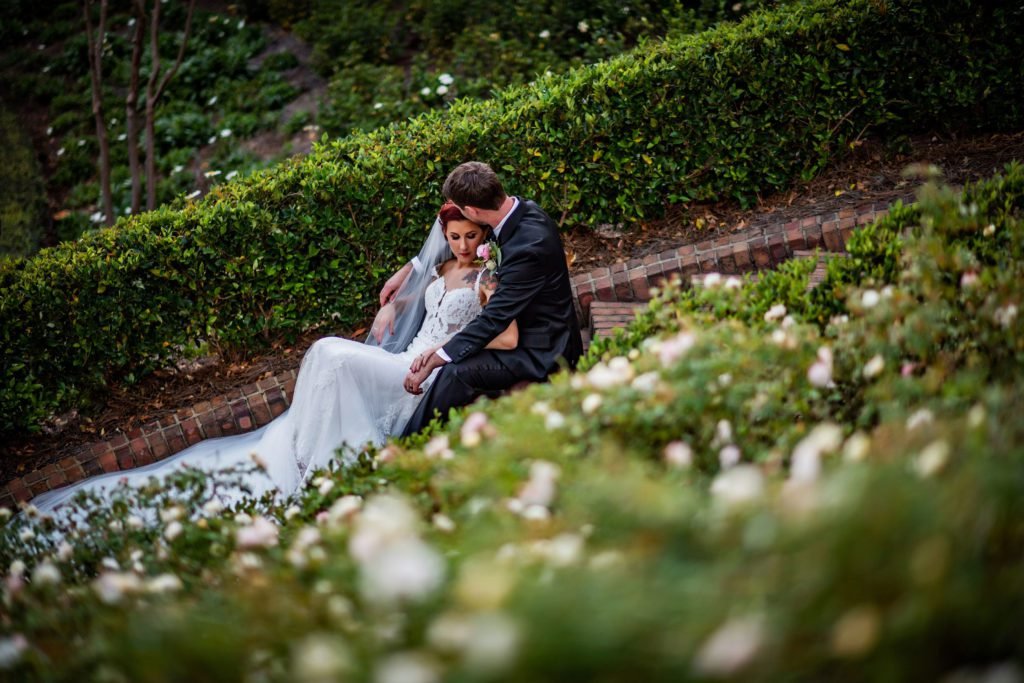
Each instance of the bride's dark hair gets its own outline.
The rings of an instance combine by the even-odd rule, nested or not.
[[[459,209],[454,203],[449,201],[442,206],[438,214],[438,218],[441,224],[442,230],[447,231],[448,223],[452,221],[463,221],[467,220]]]

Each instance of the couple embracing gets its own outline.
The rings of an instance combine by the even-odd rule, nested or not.
[[[467,405],[480,395],[494,396],[520,382],[540,382],[559,367],[560,360],[573,368],[582,352],[582,342],[573,303],[569,275],[557,226],[534,202],[507,195],[494,171],[482,162],[466,162],[455,169],[446,180],[442,191],[448,202],[442,209],[440,224],[454,258],[441,265],[442,269],[469,263],[481,244],[487,257],[474,280],[485,304],[478,313],[472,305],[454,312],[442,340],[417,355],[402,386],[412,395],[425,394],[401,433],[406,436],[418,432],[436,416],[445,420],[451,408]],[[427,267],[419,256],[388,280],[381,293],[382,312],[378,317],[372,337],[381,338],[381,320],[390,320],[392,312],[387,309],[416,289],[404,286],[411,272]],[[475,315],[469,323],[462,323],[467,312]],[[433,376],[433,380],[424,391],[424,383]]]
[[[506,195],[495,172],[484,163],[468,162],[454,169],[443,186],[446,201],[419,255],[389,279],[381,293],[382,308],[365,343],[329,336],[314,343],[303,358],[290,408],[264,428],[251,433],[202,441],[167,459],[135,470],[101,475],[43,495],[33,501],[43,513],[54,509],[84,489],[103,495],[121,484],[142,484],[187,465],[214,473],[256,460],[261,469],[246,475],[239,488],[218,487],[224,502],[270,491],[290,496],[319,468],[354,463],[356,450],[369,442],[380,446],[388,437],[415,434],[436,417],[445,420],[451,408],[467,405],[480,395],[494,396],[520,382],[543,381],[563,363],[574,368],[583,348],[572,299],[569,275],[557,226],[534,202]],[[480,247],[494,252],[482,264],[476,254]]]

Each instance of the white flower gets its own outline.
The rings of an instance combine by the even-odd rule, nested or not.
[[[48,126],[46,130],[46,134],[47,136],[51,136],[53,133],[53,128],[52,126]]]
[[[204,173],[204,176],[208,178],[212,178],[221,175],[221,171],[219,170],[211,170]]]
[[[738,447],[734,445],[730,445],[721,449],[719,453],[719,459],[720,465],[723,470],[731,468],[737,465],[741,459],[741,453]]]
[[[710,491],[716,500],[728,506],[735,506],[747,504],[760,498],[764,493],[765,484],[763,475],[760,469],[753,465],[737,465],[717,475],[711,484]]]
[[[460,438],[463,445],[469,447],[475,447],[481,443],[484,435],[488,435],[495,430],[489,423],[488,416],[484,413],[479,411],[475,411],[467,417],[460,430]]]
[[[978,284],[979,276],[975,270],[963,272],[960,283],[961,288],[966,289],[972,288]]]
[[[824,423],[817,426],[795,446],[790,463],[790,476],[791,480],[804,482],[817,480],[819,476],[821,467],[820,463],[822,455],[833,452],[842,444],[842,429],[834,423]]]
[[[494,673],[506,668],[514,662],[520,640],[519,628],[511,618],[499,612],[492,612],[475,615],[463,653],[464,661],[468,668],[484,673]]]
[[[446,86],[453,84],[455,79],[448,73],[441,73],[438,78],[439,83]]]
[[[245,28],[246,23],[245,19],[242,19],[238,21],[237,26],[237,30],[241,30]]]
[[[107,571],[102,573],[92,584],[94,590],[102,602],[109,604],[117,603],[125,596],[139,591],[143,586],[137,574]]]
[[[184,170],[184,166],[182,165],[175,165],[172,170],[172,174],[176,174],[180,173]]]
[[[63,146],[57,150],[56,154],[58,157],[63,156],[66,150]]]
[[[234,520],[237,524],[242,525],[247,525],[252,524],[253,518],[248,514],[243,512],[239,512],[234,516]]]
[[[986,237],[990,237],[995,234],[996,228],[994,224],[989,224],[983,231],[983,235]]]
[[[302,511],[300,507],[296,505],[292,505],[284,511],[284,516],[286,520],[290,520],[300,515]]]
[[[446,85],[439,85],[435,90],[435,94],[442,96],[448,93],[449,89]]]
[[[376,666],[374,678],[374,683],[439,683],[441,679],[441,671],[438,663],[432,658],[422,653],[410,652],[401,652],[388,656]]]
[[[155,594],[159,594],[175,592],[182,590],[183,584],[179,577],[173,574],[166,573],[153,578],[147,581],[145,587],[147,592]]]
[[[686,331],[682,331],[674,337],[661,342],[657,345],[656,350],[659,356],[659,360],[664,368],[673,364],[685,355],[696,343],[696,337],[692,332]]]
[[[993,315],[994,320],[1004,329],[1008,329],[1013,323],[1017,316],[1018,312],[1017,306],[1011,303],[996,310]]]
[[[721,626],[702,644],[695,657],[694,667],[700,675],[718,677],[731,677],[750,664],[762,647],[765,637],[763,618],[759,614],[730,620]]]
[[[216,137],[215,135],[208,138],[208,144],[212,145],[212,144],[216,143],[217,139],[217,135]]]
[[[167,523],[181,519],[184,517],[185,511],[183,507],[179,505],[174,505],[170,507],[162,509],[159,514],[160,520],[165,523]]]
[[[741,288],[743,284],[742,280],[740,278],[733,276],[729,276],[725,281],[724,286],[726,290],[735,290]]]
[[[659,380],[659,376],[657,372],[649,372],[638,376],[634,379],[631,385],[634,390],[644,394],[652,394],[657,388]]]
[[[444,577],[444,563],[440,554],[417,537],[406,537],[386,544],[361,565],[361,591],[369,601],[379,603],[391,603],[409,600],[419,600],[433,593],[440,585]]]
[[[557,411],[551,411],[545,418],[545,427],[548,431],[552,431],[563,428],[566,423],[566,419],[564,415]]]
[[[863,292],[861,298],[861,306],[864,308],[871,308],[877,305],[881,298],[880,294],[875,290],[869,289]]]
[[[885,367],[885,362],[882,356],[876,354],[865,365],[862,372],[864,377],[868,379],[871,379],[881,374]]]
[[[612,359],[607,363],[597,363],[587,374],[587,382],[596,389],[607,389],[627,383],[634,377],[634,371],[628,359],[620,356]]]
[[[112,571],[120,571],[120,565],[116,559],[112,557],[105,557],[101,562],[101,566]]]
[[[693,450],[689,445],[682,441],[673,441],[666,445],[663,452],[663,457],[666,463],[673,467],[681,469],[689,469],[693,463]]]
[[[449,517],[441,513],[437,513],[433,515],[432,520],[434,527],[443,532],[450,533],[455,530],[456,526],[453,520]]]
[[[556,465],[547,461],[537,460],[532,463],[530,469],[530,478],[519,492],[518,500],[526,506],[533,504],[548,507],[554,499],[556,492],[556,483],[560,475],[560,468]]]
[[[362,507],[363,502],[361,497],[354,495],[346,495],[339,498],[335,501],[327,513],[326,520],[329,527],[335,527],[342,523],[347,521],[353,517]]]
[[[29,527],[24,527],[19,533],[19,538],[22,542],[26,542],[35,539],[36,535],[35,531]]]
[[[550,512],[548,508],[542,505],[533,504],[525,507],[519,514],[527,521],[544,521],[550,518]]]
[[[926,446],[919,454],[914,463],[914,466],[918,474],[923,477],[931,477],[941,472],[945,467],[949,459],[950,453],[950,447],[948,443],[941,439],[933,442]]]
[[[131,18],[130,18],[127,24],[129,27],[133,27],[135,25],[136,21],[137,20],[133,17]]]
[[[239,172],[236,170],[232,170],[225,175],[225,179],[230,181],[239,175]]]
[[[722,282],[722,277],[718,272],[713,272],[707,274],[703,279],[703,285],[707,288],[717,288]]]
[[[729,420],[722,419],[717,422],[713,444],[719,446],[731,443],[733,439],[733,435],[732,426]]]
[[[425,97],[430,95],[432,93],[432,89],[428,86],[423,88],[422,88],[420,92],[421,96]]]
[[[74,549],[68,541],[64,540],[60,544],[57,550],[57,557],[60,561],[65,562],[69,560],[73,555]]]
[[[432,459],[450,460],[454,457],[454,453],[450,448],[448,436],[445,433],[432,438],[424,447],[424,454],[427,458]]]
[[[98,224],[98,223],[102,223],[105,219],[105,214],[101,211],[97,211],[92,213],[89,218],[90,222]]]
[[[381,102],[375,102],[373,106],[374,110],[379,110],[383,108],[384,104]]]
[[[549,30],[546,29],[541,31],[538,35],[539,39],[545,40],[549,39],[551,34]]]
[[[223,511],[224,506],[218,499],[214,498],[208,501],[202,506],[202,510],[209,515],[217,515]]]
[[[360,563],[366,563],[386,546],[401,539],[416,535],[419,524],[419,516],[403,498],[393,495],[376,495],[367,502],[361,514],[356,518],[353,532],[349,538],[348,549],[353,558]]]
[[[345,641],[338,636],[325,634],[313,634],[306,637],[293,648],[291,674],[288,678],[299,683],[325,683],[333,681],[346,680],[354,665],[353,658]]]
[[[807,372],[808,379],[812,386],[821,388],[829,386],[832,381],[832,367],[828,364],[824,363],[819,360],[811,365]]]
[[[208,105],[211,106],[216,104],[219,98],[215,95],[208,99]]]
[[[10,508],[4,506],[0,506],[0,521],[5,521],[11,518],[13,514]]]
[[[254,519],[251,525],[239,528],[236,532],[236,546],[241,549],[273,547],[277,545],[279,531],[278,526],[263,516],[259,516]]]
[[[51,562],[47,560],[40,563],[34,570],[32,576],[32,583],[39,586],[55,585],[61,582],[61,574],[58,568]]]
[[[764,315],[764,320],[767,322],[783,319],[786,315],[787,310],[784,304],[774,304]]]
[[[118,142],[119,141],[125,141],[127,138],[127,136],[124,132],[117,137]]]
[[[180,535],[184,530],[182,525],[179,521],[174,521],[167,526],[164,532],[164,536],[168,541],[172,541]]]
[[[583,554],[584,540],[581,535],[572,533],[563,533],[541,545],[541,554],[548,563],[555,567],[565,567],[578,563]]]
[[[8,637],[0,637],[0,670],[6,670],[14,668],[21,658],[23,653],[28,647],[28,641],[23,635],[18,634]]]
[[[603,398],[600,394],[592,393],[586,396],[582,402],[581,409],[585,414],[592,414],[599,409],[603,402]]]
[[[586,33],[589,29],[589,24],[585,21],[580,21],[577,25],[578,30],[582,33]]]
[[[846,462],[861,462],[867,457],[870,451],[870,438],[862,432],[858,431],[851,435],[847,440],[843,448],[843,457]]]
[[[320,495],[324,496],[328,495],[335,485],[334,481],[330,479],[326,479],[320,483],[318,487],[318,491]]]
[[[15,560],[10,564],[8,572],[10,577],[19,578],[23,576],[27,568],[25,562],[21,560]]]
[[[191,200],[196,198],[200,196],[201,192],[201,191],[197,190],[185,196],[186,201],[187,200]]]
[[[934,414],[928,408],[922,408],[913,413],[907,420],[906,426],[909,431],[912,431],[920,427],[934,423]]]

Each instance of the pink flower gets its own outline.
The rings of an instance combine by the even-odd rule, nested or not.
[[[491,256],[490,251],[490,245],[485,243],[478,246],[476,252],[477,257],[484,260],[489,260]]]

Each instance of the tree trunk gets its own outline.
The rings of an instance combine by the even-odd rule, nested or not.
[[[131,207],[133,215],[138,213],[142,207],[142,189],[143,177],[138,140],[139,131],[138,110],[140,80],[139,75],[145,29],[145,8],[142,0],[133,0],[133,15],[136,22],[132,40],[133,46],[129,89],[126,101],[126,110],[128,157],[132,185],[131,200]]]
[[[167,85],[176,73],[182,62],[190,34],[196,0],[190,0],[187,13],[185,30],[175,63],[169,71],[160,78],[159,27],[161,0],[154,0],[150,24],[151,73],[147,83],[145,112],[146,118],[146,140],[147,210],[153,210],[156,206],[156,198],[155,127],[154,120],[156,104]]]
[[[91,12],[92,0],[85,0],[83,6],[86,26],[92,97],[92,112],[94,117],[100,156],[98,166],[102,199],[102,206],[105,218],[104,224],[108,226],[113,224],[115,218],[112,200],[110,150],[103,110],[101,61],[104,39],[108,0],[101,0],[99,24],[94,34]]]

